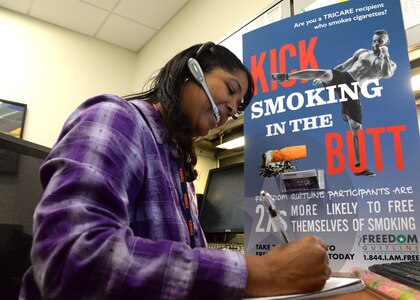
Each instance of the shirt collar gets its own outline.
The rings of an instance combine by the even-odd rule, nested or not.
[[[158,144],[167,144],[167,140],[168,132],[165,124],[159,112],[155,110],[155,108],[150,104],[143,100],[133,100],[129,102],[131,103],[139,110],[150,129],[155,139]],[[176,157],[177,151],[177,146],[171,146],[170,151],[173,156]]]

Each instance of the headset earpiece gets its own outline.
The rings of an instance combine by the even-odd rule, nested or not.
[[[198,62],[195,58],[190,58],[188,61],[188,67],[190,71],[190,72],[196,81],[200,83],[204,80],[204,74]]]

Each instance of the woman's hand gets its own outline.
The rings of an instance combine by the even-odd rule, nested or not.
[[[265,296],[309,292],[322,289],[331,272],[326,251],[327,247],[326,243],[316,236],[306,236],[284,246],[274,246],[265,256],[256,256],[246,255],[247,268],[248,270],[247,285],[245,291],[245,296]]]

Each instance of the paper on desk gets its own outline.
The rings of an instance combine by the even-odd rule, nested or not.
[[[312,299],[316,299],[324,297],[328,297],[337,295],[359,291],[364,289],[365,285],[364,285],[363,281],[358,278],[346,278],[331,277],[327,281],[323,289],[319,291],[301,294],[296,294],[277,296],[264,297],[242,298],[245,300],[266,300],[289,299],[297,300]]]

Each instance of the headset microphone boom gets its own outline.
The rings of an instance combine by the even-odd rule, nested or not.
[[[210,93],[206,83],[205,80],[204,74],[197,60],[191,57],[188,61],[188,66],[191,73],[197,82],[198,81],[204,90],[209,100],[212,107],[214,116],[216,120],[216,124],[220,123],[220,116],[219,111]]]

